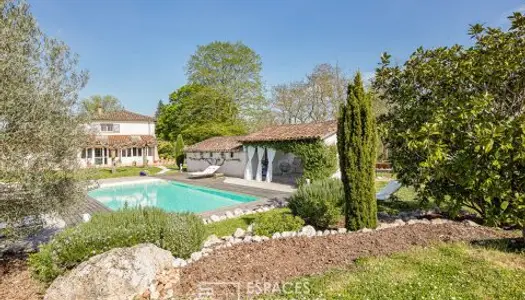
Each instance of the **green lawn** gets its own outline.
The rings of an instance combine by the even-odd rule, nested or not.
[[[270,212],[265,212],[248,215],[246,215],[235,218],[217,222],[206,225],[207,229],[207,235],[211,235],[214,234],[219,237],[231,235],[234,233],[237,228],[241,228],[245,230],[255,219],[261,216]],[[290,213],[290,210],[286,208],[280,209],[275,209],[271,211],[272,214],[279,213],[283,214]]]
[[[412,187],[407,187],[403,186],[393,195],[395,196],[393,199],[385,201],[378,201],[378,211],[383,212],[394,215],[400,212],[405,211],[413,211],[417,209],[430,209],[435,205],[432,203],[420,203],[416,198],[417,195],[415,191]],[[380,190],[389,183],[385,181],[376,181],[376,191],[380,191]]]
[[[296,282],[308,282],[311,292],[307,295],[299,294],[274,295],[261,297],[264,299],[390,299],[394,300],[415,299],[525,299],[525,255],[471,246],[464,244],[454,244],[452,245],[439,245],[425,249],[419,248],[408,252],[395,254],[389,257],[381,257],[362,259],[358,260],[355,265],[347,269],[331,271],[322,275],[300,278]]]
[[[85,169],[89,173],[89,177],[93,179],[98,179],[115,178],[122,177],[139,176],[140,171],[146,170],[149,175],[154,175],[162,169],[155,167],[116,167],[116,173],[112,173],[111,168],[97,168]]]

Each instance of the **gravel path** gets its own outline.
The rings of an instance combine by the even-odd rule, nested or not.
[[[470,227],[459,224],[449,224],[438,225],[415,224],[366,233],[359,233],[309,238],[301,237],[273,240],[261,243],[236,245],[230,248],[225,248],[214,251],[211,255],[200,260],[181,270],[173,269],[171,273],[180,273],[180,282],[171,282],[177,295],[195,295],[199,282],[239,282],[241,287],[246,287],[248,283],[258,282],[281,283],[296,277],[323,273],[333,268],[348,266],[357,258],[372,256],[387,255],[397,252],[407,250],[414,246],[425,246],[435,242],[471,241],[515,237],[512,233],[484,227]]]

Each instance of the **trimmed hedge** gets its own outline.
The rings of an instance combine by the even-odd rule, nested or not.
[[[342,181],[335,179],[325,179],[327,180],[316,181],[309,185],[302,185],[291,198],[288,205],[294,215],[301,217],[306,223],[318,228],[326,228],[336,224],[342,213],[343,199],[344,195]]]
[[[50,282],[59,275],[94,256],[115,248],[128,247],[143,243],[152,243],[159,247],[170,251],[174,256],[186,258],[192,253],[200,249],[205,238],[205,227],[200,218],[193,214],[187,213],[179,213],[173,214],[167,213],[157,208],[136,208],[130,209],[126,208],[116,212],[94,215],[91,221],[66,230],[57,235],[52,241],[41,247],[40,251],[30,256],[29,263],[35,277],[44,282]]]
[[[266,236],[271,237],[274,233],[278,232],[289,231],[296,231],[302,228],[304,224],[304,220],[297,216],[287,213],[282,213],[282,211],[270,211],[260,215],[255,221],[253,225],[253,230],[256,235],[262,236]]]

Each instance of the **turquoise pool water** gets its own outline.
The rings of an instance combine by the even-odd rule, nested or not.
[[[88,194],[112,210],[116,210],[123,207],[127,203],[128,207],[134,207],[139,206],[143,207],[148,206],[158,207],[169,212],[193,212],[197,213],[253,201],[258,198],[252,196],[239,194],[187,184],[171,181],[156,181],[152,182],[135,184],[129,184],[92,190]]]

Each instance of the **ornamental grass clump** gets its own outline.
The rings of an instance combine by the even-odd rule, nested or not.
[[[66,230],[59,234],[49,243],[43,246],[39,252],[30,256],[29,262],[35,276],[42,281],[47,282],[51,281],[59,275],[94,256],[115,248],[128,247],[143,243],[151,243],[159,247],[170,251],[174,256],[186,258],[193,252],[198,251],[201,247],[205,237],[205,227],[200,218],[193,214],[187,213],[179,213],[173,214],[167,213],[157,208],[136,208],[130,209],[126,208],[117,212],[95,215],[90,222]]]

